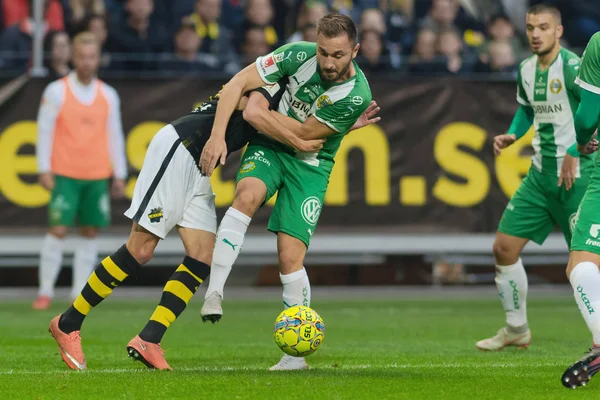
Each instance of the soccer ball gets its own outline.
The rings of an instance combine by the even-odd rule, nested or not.
[[[303,357],[311,354],[316,351],[324,339],[325,327],[321,317],[311,308],[304,306],[293,306],[280,313],[275,322],[274,333],[274,337],[277,344],[286,354],[297,357]]]

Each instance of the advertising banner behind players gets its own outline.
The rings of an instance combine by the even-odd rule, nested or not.
[[[327,210],[320,221],[320,229],[366,229],[385,226],[395,231],[428,232],[494,232],[509,197],[514,193],[530,165],[530,145],[532,133],[509,148],[496,160],[493,155],[492,140],[494,135],[505,132],[517,107],[514,82],[490,82],[442,79],[434,81],[405,81],[371,80],[373,97],[380,104],[382,121],[378,124],[352,133],[343,142],[336,159],[324,205]],[[37,183],[34,151],[36,138],[35,117],[42,91],[47,82],[32,80],[0,107],[0,227],[41,227],[47,219],[45,206],[50,195]],[[220,89],[222,82],[193,80],[135,81],[110,80],[110,84],[120,92],[130,176],[127,193],[130,198],[149,140],[167,122],[177,117]],[[230,205],[234,194],[234,181],[239,163],[239,155],[231,158],[223,169],[217,169],[212,180],[218,208],[223,211]],[[129,199],[113,203],[113,224],[127,226],[128,221],[122,214],[129,204]],[[270,208],[266,206],[254,218],[254,228],[266,227]]]

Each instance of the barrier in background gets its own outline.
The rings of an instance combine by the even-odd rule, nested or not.
[[[508,198],[515,191],[530,163],[528,153],[531,134],[509,149],[503,157],[495,159],[492,153],[492,136],[505,131],[517,106],[513,83],[437,79],[432,81],[401,82],[389,81],[371,81],[374,97],[382,107],[381,124],[351,133],[345,140],[337,156],[319,227],[365,233],[376,233],[384,229],[396,232],[439,233],[493,233]],[[43,227],[46,220],[45,206],[50,195],[36,183],[35,168],[36,114],[46,81],[31,80],[0,109],[0,227]],[[155,132],[165,123],[185,113],[196,104],[218,90],[222,82],[190,80],[139,81],[109,81],[121,95],[124,129],[127,136],[127,155],[130,166],[128,193],[132,193],[137,173],[142,165],[146,147]],[[230,157],[226,166],[214,175],[213,184],[219,211],[223,212],[232,200],[239,155]],[[129,224],[122,214],[128,205],[128,201],[113,202],[114,225]],[[254,226],[265,226],[271,207],[265,207],[253,221]]]

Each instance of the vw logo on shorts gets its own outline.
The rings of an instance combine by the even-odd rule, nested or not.
[[[579,210],[577,213],[572,214],[569,218],[569,226],[571,234],[574,232],[578,219],[579,214]]]
[[[309,224],[313,226],[316,224],[319,218],[322,206],[320,201],[316,196],[307,197],[303,202],[301,206],[301,213],[304,220]]]

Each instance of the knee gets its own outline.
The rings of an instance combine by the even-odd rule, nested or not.
[[[296,252],[284,249],[279,252],[279,264],[280,272],[285,275],[295,272],[303,268],[303,257],[300,257]]]
[[[49,229],[48,233],[53,236],[57,238],[62,239],[66,237],[68,232],[68,228],[65,226],[54,226]]]
[[[82,227],[80,230],[80,232],[81,236],[89,239],[93,239],[97,237],[98,231],[96,228],[88,227]]]
[[[518,261],[519,255],[519,250],[516,249],[508,243],[504,241],[497,239],[494,243],[493,248],[493,252],[497,265],[510,265],[514,264]]]
[[[571,265],[571,263],[569,263],[566,268],[565,272],[567,280],[571,281],[570,280],[570,277],[571,273],[574,268],[574,265]]]
[[[142,243],[130,240],[129,240],[126,245],[129,252],[136,260],[141,266],[147,263],[152,259],[155,247],[155,244],[152,242],[142,242]]]
[[[246,187],[241,187],[236,190],[235,198],[232,207],[248,216],[253,216],[255,212],[260,206],[264,200],[264,194],[252,189],[251,187],[245,186]]]

